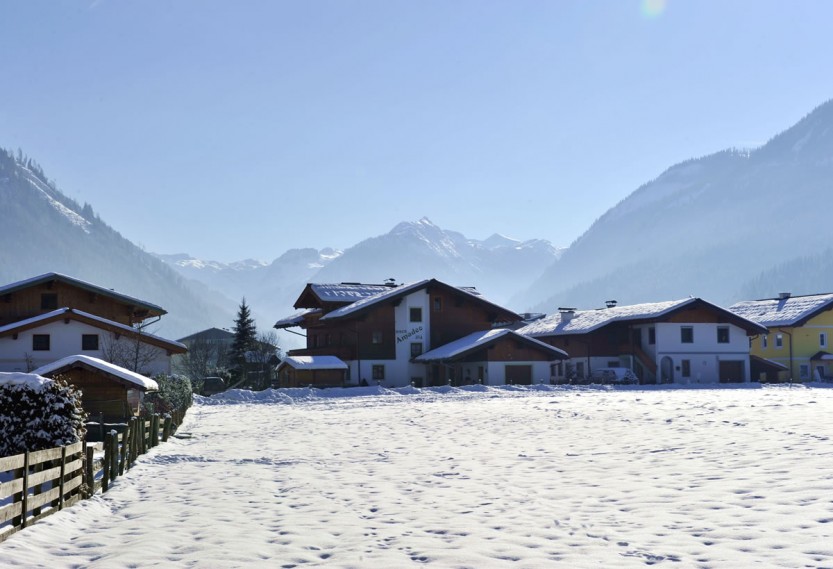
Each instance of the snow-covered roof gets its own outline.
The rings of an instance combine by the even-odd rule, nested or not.
[[[304,319],[308,315],[315,313],[320,313],[321,309],[316,308],[312,309],[307,308],[296,312],[291,315],[281,319],[276,322],[273,327],[279,329],[293,327],[299,325]]]
[[[552,354],[554,359],[560,359],[568,357],[566,352],[533,338],[524,336],[514,331],[507,329],[493,329],[475,332],[464,337],[424,353],[414,359],[415,361],[424,362],[455,359],[475,350],[481,349],[505,337],[509,337],[544,350]]]
[[[354,302],[360,299],[368,297],[390,289],[392,287],[381,284],[343,283],[323,284],[310,283],[309,287],[322,302]]]
[[[0,372],[0,388],[8,386],[20,386],[28,388],[34,391],[39,391],[45,386],[53,382],[53,380],[41,376],[35,373],[11,372]]]
[[[521,334],[533,337],[589,333],[613,322],[651,320],[661,318],[678,309],[697,303],[702,303],[731,317],[746,329],[752,329],[764,332],[764,328],[758,324],[744,318],[725,309],[695,297],[669,301],[618,306],[594,310],[581,310],[571,311],[563,310],[537,321],[531,323],[517,330]]]
[[[339,369],[344,370],[348,369],[348,365],[339,358],[335,356],[320,356],[287,356],[280,365],[288,365],[296,369],[304,370]]]
[[[388,287],[383,291],[332,311],[323,316],[320,320],[331,320],[352,315],[374,305],[403,296],[432,284],[443,286],[454,289],[478,302],[490,305],[504,312],[515,314],[510,311],[486,300],[471,287],[455,287],[433,279],[426,279],[412,283],[406,284],[393,288]],[[516,315],[519,321],[521,316]]]
[[[91,283],[72,277],[58,273],[50,272],[34,277],[5,285],[0,288],[0,295],[7,294],[20,290],[28,288],[34,285],[56,280],[105,296],[115,299],[130,305],[134,305],[157,313],[163,315],[167,313],[164,309],[159,306]]]
[[[33,373],[40,375],[46,375],[65,368],[70,368],[79,363],[87,365],[121,379],[144,390],[158,390],[158,385],[156,381],[147,377],[119,366],[94,357],[83,355],[71,355],[36,369]]]
[[[170,340],[151,334],[144,332],[140,333],[137,329],[81,310],[68,308],[64,307],[56,310],[26,319],[11,323],[0,327],[0,335],[7,334],[23,328],[30,328],[35,326],[40,323],[45,323],[63,317],[67,317],[71,318],[76,317],[90,321],[98,322],[112,329],[113,328],[135,335],[141,334],[142,338],[154,341],[167,347],[183,351],[187,351],[187,347],[183,344],[179,342]]]
[[[768,327],[801,325],[819,312],[833,307],[833,293],[820,294],[756,300],[739,302],[729,307],[730,311],[742,317]]]

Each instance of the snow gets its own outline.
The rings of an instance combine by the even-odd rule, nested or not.
[[[414,359],[418,362],[426,362],[453,359],[473,350],[492,343],[505,336],[509,336],[521,341],[538,346],[542,350],[551,354],[555,360],[569,357],[564,351],[530,337],[526,337],[508,329],[493,329],[491,330],[475,332],[464,337],[424,353]]]
[[[518,333],[532,337],[565,334],[581,334],[590,332],[615,321],[629,321],[658,318],[687,305],[702,302],[716,310],[725,313],[730,312],[725,309],[698,298],[690,297],[685,299],[629,305],[625,305],[602,309],[573,311],[572,317],[566,316],[560,312],[535,321],[517,330]],[[764,332],[766,331],[752,319],[744,318],[743,314],[734,313],[742,320],[746,320],[746,327]]]
[[[36,369],[33,373],[41,375],[45,375],[57,370],[78,362],[83,363],[122,379],[139,387],[146,391],[151,390],[155,391],[159,389],[157,382],[147,377],[122,367],[91,356],[81,355],[71,355]]]
[[[140,334],[142,338],[151,339],[168,346],[184,350],[188,350],[186,346],[180,342],[166,339],[114,321],[80,310],[65,307],[23,320],[11,323],[0,327],[0,334],[5,334],[12,331],[42,322],[53,320],[62,316],[76,316],[106,325],[107,327],[119,329],[127,333]]]
[[[821,388],[657,389],[496,388],[472,385],[472,389],[392,390],[377,388],[333,391],[341,396],[323,396],[331,390],[270,390],[253,403],[233,394],[197,401],[176,438],[151,450],[107,492],[44,519],[0,544],[3,567],[305,567],[570,567],[830,567],[833,563],[833,478],[830,474],[833,390]]]
[[[0,388],[5,387],[23,387],[35,391],[39,391],[45,386],[53,382],[53,380],[42,377],[36,373],[8,372],[0,372]]]
[[[742,301],[730,306],[729,310],[740,316],[769,327],[786,326],[796,325],[825,309],[829,309],[833,301],[832,293],[790,297],[785,299],[778,298],[748,301]]]
[[[33,188],[41,193],[43,198],[72,224],[76,226],[89,235],[91,223],[81,215],[69,208],[52,197],[51,193],[56,191],[42,182],[33,172],[22,164],[18,162],[18,167],[27,173],[27,180]]]
[[[296,369],[307,370],[336,369],[348,369],[347,364],[337,357],[321,355],[322,356],[287,356],[282,363],[290,366]]]

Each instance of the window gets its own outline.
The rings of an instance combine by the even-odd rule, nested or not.
[[[651,345],[655,345],[656,343],[656,332],[654,327],[650,327],[649,329],[648,327],[648,344]]]
[[[783,346],[783,335],[779,333],[780,334],[776,334],[775,339],[775,347],[778,348],[782,348]]]
[[[411,343],[410,347],[411,357],[416,357],[423,353],[423,346],[421,342],[419,343]]]
[[[58,298],[57,293],[41,293],[41,309],[48,310],[53,310],[58,308]]]
[[[620,362],[617,360],[615,361],[608,361],[607,363],[607,367],[618,367],[620,366]]]
[[[800,377],[800,379],[809,379],[810,371],[809,372],[810,368],[809,365],[805,364],[801,364],[799,367]]]
[[[577,362],[576,365],[576,377],[579,378],[584,378],[585,374],[584,373],[584,363],[582,362]]]
[[[422,322],[422,308],[418,307],[410,307],[410,322]]]
[[[681,343],[693,343],[693,327],[685,326],[681,328]]]
[[[726,344],[730,342],[729,330],[729,326],[719,326],[717,329],[717,342],[720,343]]]
[[[685,359],[681,361],[681,375],[686,378],[691,377],[691,364],[690,360]]]
[[[385,380],[385,365],[372,365],[372,380]]]
[[[371,340],[373,344],[381,344],[383,340],[383,336],[381,331],[374,331],[373,333],[372,331],[372,336]]]
[[[761,338],[761,348],[763,349],[767,349],[768,347],[768,337],[767,335],[763,335]]]
[[[99,335],[95,334],[82,334],[82,351],[97,351],[99,348]]]
[[[821,348],[826,348],[827,346],[827,332],[823,332],[819,334],[819,344]]]
[[[32,337],[32,347],[33,351],[50,351],[50,335],[46,334],[34,334]]]
[[[442,311],[442,298],[440,297],[434,297],[433,300],[433,310],[434,312],[438,312]]]

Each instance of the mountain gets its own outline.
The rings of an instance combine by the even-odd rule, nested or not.
[[[201,286],[197,290],[162,262],[134,245],[100,219],[89,204],[82,206],[64,195],[49,181],[40,167],[32,159],[0,149],[0,209],[3,213],[0,227],[0,283],[6,284],[49,272],[59,272],[134,296],[161,306],[168,311],[152,332],[170,338],[177,338],[200,329],[220,324],[227,325],[232,322],[234,305],[223,304],[215,295]]]
[[[236,306],[245,297],[260,331],[269,330],[277,319],[292,312],[292,306],[304,285],[326,264],[341,255],[341,251],[330,249],[316,250],[311,248],[289,250],[270,263],[250,259],[232,263],[198,260],[186,254],[157,254],[156,256],[182,276],[219,294],[232,306]],[[292,345],[291,338],[282,338]]]
[[[442,229],[424,217],[418,221],[399,223],[387,234],[367,239],[343,251],[332,250],[296,249],[288,251],[269,264],[249,261],[229,264],[198,260],[186,255],[158,255],[181,274],[238,301],[244,295],[262,329],[264,322],[274,321],[293,312],[292,305],[307,282],[369,282],[380,283],[391,277],[401,283],[432,277],[454,284],[475,286],[490,299],[499,303],[505,302],[523,286],[538,277],[561,253],[547,241],[538,239],[523,242],[496,234],[483,241],[469,239],[457,232]]]
[[[610,298],[629,303],[696,295],[725,305],[739,299],[749,290],[749,282],[769,270],[790,260],[821,254],[833,237],[833,229],[826,207],[833,192],[833,101],[821,105],[791,128],[769,140],[764,146],[750,151],[728,150],[673,166],[657,178],[639,188],[597,220],[533,285],[514,299],[540,311],[550,311],[559,306],[595,307]],[[829,271],[804,285],[819,290],[830,290],[832,275]],[[759,282],[758,291],[766,286]]]

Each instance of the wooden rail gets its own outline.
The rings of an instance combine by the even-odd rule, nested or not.
[[[165,415],[153,415],[145,419],[131,418],[121,433],[114,429],[106,433],[103,443],[86,443],[82,441],[66,446],[0,458],[0,543],[21,529],[45,517],[92,495],[99,491],[106,492],[116,478],[133,466],[139,456],[168,439],[183,421],[185,413],[184,408]]]

